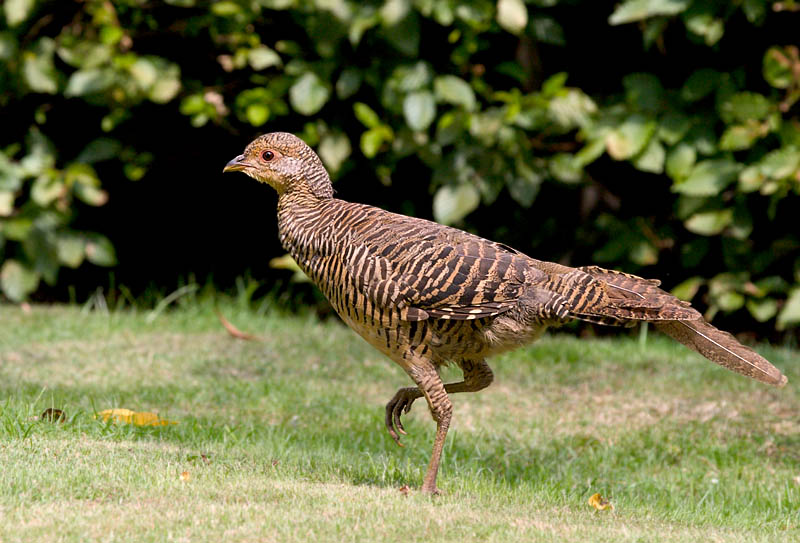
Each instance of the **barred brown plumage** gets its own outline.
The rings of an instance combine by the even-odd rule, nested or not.
[[[484,359],[535,340],[546,328],[578,319],[600,324],[627,326],[643,321],[656,322],[656,327],[715,363],[768,384],[783,386],[787,380],[776,367],[729,335],[708,324],[694,308],[659,288],[660,282],[594,266],[575,268],[536,260],[502,244],[426,220],[391,213],[376,207],[334,199],[331,181],[320,159],[302,140],[288,133],[272,133],[259,137],[225,167],[224,171],[242,171],[259,181],[270,184],[278,193],[278,220],[280,241],[309,277],[318,285],[342,319],[369,343],[400,365],[417,385],[399,390],[386,406],[385,423],[391,437],[401,446],[398,434],[406,434],[400,419],[418,397],[425,397],[437,426],[432,456],[421,490],[437,493],[436,477],[453,407],[447,394],[482,390],[491,383],[494,375]],[[465,374],[462,382],[443,384],[437,369],[448,362],[455,362]]]

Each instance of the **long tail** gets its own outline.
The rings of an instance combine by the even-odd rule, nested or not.
[[[735,337],[728,333],[718,329],[701,319],[693,321],[663,321],[654,323],[656,328],[715,363],[735,372],[768,384],[780,387],[784,386],[788,380],[779,370],[764,358],[754,351],[738,342]]]
[[[564,296],[574,302],[570,313],[572,317],[601,324],[620,325],[631,325],[638,321],[653,322],[656,328],[715,363],[735,372],[774,386],[783,387],[788,379],[773,365],[753,350],[743,345],[732,335],[716,328],[704,320],[702,315],[685,302],[658,288],[660,282],[593,266],[574,269],[561,276],[568,288]]]

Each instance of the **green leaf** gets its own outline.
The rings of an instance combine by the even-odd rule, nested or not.
[[[720,210],[697,213],[684,222],[686,229],[694,233],[707,236],[716,235],[722,232],[733,221],[733,210],[729,209]]]
[[[556,153],[548,163],[548,167],[549,171],[554,178],[565,183],[579,183],[583,178],[583,171],[575,159],[574,155],[566,153]]]
[[[5,261],[0,269],[0,287],[5,295],[11,300],[18,303],[23,301],[29,294],[37,289],[40,279],[39,274],[13,259],[9,259]]]
[[[42,207],[46,207],[54,201],[65,192],[64,184],[60,178],[43,174],[37,177],[31,186],[30,195],[33,201],[38,205]]]
[[[292,85],[289,91],[290,101],[293,108],[300,113],[307,116],[315,114],[322,108],[329,98],[330,90],[320,79],[314,72],[307,72]]]
[[[691,301],[697,293],[700,287],[704,285],[705,279],[698,276],[694,276],[682,282],[671,290],[671,293],[678,298],[685,301]]]
[[[102,68],[92,68],[75,71],[70,77],[63,95],[69,97],[80,96],[102,92],[109,88],[114,82],[114,75],[110,70]]]
[[[739,190],[745,193],[753,192],[759,189],[767,179],[756,164],[743,169],[739,176],[738,181],[739,181],[738,186]]]
[[[468,111],[474,111],[476,107],[476,100],[474,92],[470,85],[465,81],[457,76],[449,75],[435,77],[434,84],[434,91],[438,100],[462,106]]]
[[[751,315],[759,322],[765,322],[771,319],[777,314],[778,308],[777,300],[771,298],[755,299],[751,298],[746,301],[746,306]]]
[[[57,237],[56,244],[57,255],[60,263],[71,268],[78,268],[84,259],[86,247],[86,242],[81,236],[66,234],[62,234]]]
[[[367,158],[372,158],[377,154],[384,143],[393,140],[393,134],[390,128],[385,125],[378,125],[370,129],[361,135],[360,146],[362,151]]]
[[[14,205],[15,197],[14,193],[10,191],[0,191],[0,217],[6,217],[11,215],[14,209]]]
[[[419,131],[427,129],[435,118],[436,110],[435,100],[432,93],[428,91],[421,91],[412,93],[406,96],[403,102],[403,112],[407,123],[412,130]]]
[[[357,68],[348,67],[343,70],[336,83],[336,90],[337,96],[340,100],[344,100],[352,96],[359,90],[363,78],[361,73]]]
[[[718,296],[712,298],[715,304],[724,311],[730,312],[738,310],[745,304],[745,297],[740,293],[732,291],[722,293]]]
[[[709,46],[713,45],[719,41],[724,33],[724,22],[720,19],[707,12],[701,11],[686,15],[684,18],[684,23],[689,31],[704,38],[705,43]]]
[[[647,266],[656,264],[658,261],[658,251],[650,242],[643,240],[639,240],[633,244],[629,252],[629,257],[632,262],[641,266]]]
[[[248,62],[253,70],[259,71],[274,66],[282,66],[282,59],[275,50],[263,45],[261,45],[250,50],[247,54]]]
[[[634,158],[633,163],[636,168],[643,171],[659,174],[663,172],[666,152],[662,145],[656,138],[652,138],[647,146],[639,155]]]
[[[420,90],[429,86],[433,75],[433,71],[429,63],[424,61],[419,61],[414,63],[401,65],[394,69],[391,76],[387,82],[389,86],[395,87],[398,92],[405,93]]]
[[[356,118],[366,127],[371,129],[375,128],[381,124],[380,118],[374,110],[367,105],[361,102],[356,102],[353,107]]]
[[[674,15],[685,11],[690,3],[690,0],[626,0],[617,6],[615,10],[609,18],[608,22],[612,25],[616,25],[628,23],[645,19],[650,17]]]
[[[567,72],[558,72],[545,80],[542,84],[541,89],[541,93],[544,97],[551,98],[557,95],[565,86],[568,76]]]
[[[566,45],[563,27],[552,17],[542,15],[538,15],[531,18],[531,26],[534,36],[538,41],[549,44],[561,46]]]
[[[526,160],[518,157],[515,162],[516,175],[512,176],[507,182],[509,192],[514,200],[524,207],[530,207],[538,194],[543,180],[544,180],[544,174],[541,170],[532,168]]]
[[[251,103],[245,109],[245,116],[249,123],[254,126],[260,126],[266,123],[270,116],[270,109],[266,104],[260,103]]]
[[[384,24],[391,26],[399,23],[408,13],[410,6],[406,0],[387,0],[381,8],[380,10],[380,14]]]
[[[597,111],[597,106],[591,98],[579,89],[568,88],[553,97],[547,107],[547,112],[552,121],[558,125],[562,130],[569,130],[575,128],[582,128],[588,126],[590,122],[591,115]]]
[[[224,1],[219,1],[212,3],[211,10],[213,14],[222,17],[228,17],[236,15],[242,10],[241,6],[235,2],[226,0]]]
[[[36,0],[5,0],[3,6],[6,21],[9,27],[15,27],[28,19],[36,4]]]
[[[780,141],[783,146],[791,146],[796,148],[800,148],[800,122],[782,122],[778,132]]]
[[[20,162],[21,173],[28,176],[37,176],[54,167],[56,158],[54,145],[35,127],[32,127],[26,139],[29,152]]]
[[[17,53],[17,42],[14,36],[9,32],[0,32],[0,60],[7,61],[14,57]]]
[[[689,118],[681,112],[668,112],[660,118],[657,135],[663,141],[668,145],[674,145],[681,141],[690,129],[691,123]]]
[[[148,91],[148,98],[153,102],[159,104],[167,103],[177,95],[181,88],[180,72],[177,65],[168,65],[159,71],[158,78]]]
[[[658,78],[652,74],[646,73],[634,73],[628,75],[623,78],[623,85],[625,88],[627,102],[642,111],[650,112],[654,112],[663,108],[665,99],[664,96],[664,90]]]
[[[751,120],[762,120],[771,112],[771,105],[767,98],[760,94],[749,92],[741,92],[732,95],[722,102],[719,107],[720,116],[725,123],[744,122]]]
[[[106,267],[110,266],[114,266],[117,262],[115,251],[113,245],[105,236],[97,235],[92,235],[88,240],[86,244],[85,251],[87,259],[93,264]]]
[[[519,35],[523,32],[527,25],[528,21],[528,12],[523,0],[498,0],[496,18],[499,25],[510,33]]]
[[[789,88],[792,84],[795,78],[792,69],[793,63],[791,55],[787,48],[773,46],[768,49],[764,56],[763,63],[763,76],[767,83],[773,87],[784,89]]]
[[[602,155],[605,151],[606,147],[605,140],[601,138],[589,140],[574,156],[575,166],[582,168],[591,163]]]
[[[433,214],[436,221],[442,224],[449,225],[457,222],[476,209],[480,202],[480,195],[477,188],[470,184],[463,183],[458,185],[446,185],[439,188],[434,196],[433,203]]]
[[[337,133],[329,133],[322,137],[318,149],[318,153],[323,162],[328,169],[333,172],[337,172],[341,167],[344,162],[350,155],[352,150],[349,138],[343,133],[335,132]]]
[[[5,220],[3,224],[3,234],[8,239],[16,241],[22,241],[27,238],[33,226],[31,219],[23,216],[24,217],[15,217]]]
[[[757,139],[762,135],[759,124],[749,124],[747,125],[736,125],[730,126],[725,130],[720,139],[719,146],[720,150],[738,151],[750,148]]]
[[[693,102],[698,101],[705,97],[717,89],[720,79],[720,73],[711,69],[699,69],[692,73],[682,87],[680,93],[682,99],[688,102]]]
[[[748,21],[753,24],[760,25],[763,21],[766,11],[766,0],[743,0],[742,5],[742,9]]]
[[[420,33],[420,27],[419,18],[416,11],[409,10],[407,16],[394,25],[383,27],[380,33],[388,43],[404,55],[411,58],[415,58],[419,56]]]
[[[655,132],[657,126],[655,121],[642,115],[634,114],[627,118],[606,136],[606,148],[609,155],[616,160],[622,160],[630,158],[642,151],[649,142]]]
[[[101,137],[90,142],[76,158],[76,162],[91,164],[111,159],[117,157],[121,149],[121,144],[116,140],[109,138],[105,138]]]
[[[674,183],[672,187],[672,191],[692,196],[710,196],[717,195],[736,179],[741,169],[741,165],[733,161],[725,159],[703,160],[694,166],[685,181]]]
[[[703,118],[696,121],[691,127],[682,141],[694,147],[698,154],[710,156],[717,153],[717,136],[713,126],[715,119],[709,118]]]
[[[130,67],[129,72],[138,85],[143,89],[147,89],[155,83],[159,74],[158,68],[153,60],[147,57],[138,58]]]
[[[777,328],[780,330],[786,329],[787,326],[791,326],[800,323],[800,287],[797,287],[792,290],[777,319]]]
[[[27,51],[23,53],[23,76],[26,83],[30,89],[35,92],[54,94],[58,91],[58,73],[55,68],[54,61],[55,41],[49,38],[41,38],[32,51]]]
[[[758,165],[761,172],[765,175],[773,179],[784,179],[793,175],[800,169],[800,149],[791,147],[783,147],[770,152],[762,158]]]
[[[108,200],[108,193],[98,187],[82,183],[75,183],[73,190],[78,199],[92,206],[103,206]]]

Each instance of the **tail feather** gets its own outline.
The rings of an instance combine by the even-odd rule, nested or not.
[[[787,378],[774,366],[764,358],[754,351],[738,342],[731,334],[718,329],[701,319],[692,321],[663,321],[654,323],[656,328],[715,363],[735,372],[765,383],[781,387],[787,383]]]
[[[600,324],[628,326],[641,321],[653,322],[656,328],[715,363],[735,372],[765,383],[780,387],[786,385],[787,379],[779,370],[753,350],[739,343],[734,336],[718,329],[706,322],[698,312],[687,303],[660,289],[658,281],[645,279],[633,275],[592,266],[573,270],[560,276],[566,292],[564,296],[572,302],[569,313],[571,317]]]

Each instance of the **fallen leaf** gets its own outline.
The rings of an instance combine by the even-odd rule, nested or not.
[[[63,411],[59,409],[52,408],[48,408],[40,415],[40,419],[53,422],[58,422],[63,423],[65,420],[65,415]]]
[[[222,314],[218,309],[215,309],[215,312],[220,322],[229,334],[233,337],[239,339],[251,341],[262,341],[262,339],[255,335],[241,331],[229,322]]]
[[[600,493],[594,493],[589,499],[587,503],[599,511],[608,510],[613,510],[614,508],[613,504],[609,500],[602,497]]]
[[[102,411],[96,414],[95,418],[101,417],[104,422],[111,421],[115,423],[132,424],[138,426],[162,426],[179,424],[178,422],[159,418],[156,413],[148,412],[135,412],[131,410],[123,408],[115,408]]]
[[[190,472],[186,471],[183,471],[180,475],[180,479],[185,482],[187,482],[191,479],[191,475]]]
[[[404,485],[398,489],[401,494],[405,496],[409,495],[410,489],[408,485]]]
[[[272,467],[277,467],[279,464],[280,463],[279,460],[275,459],[271,462]]]

